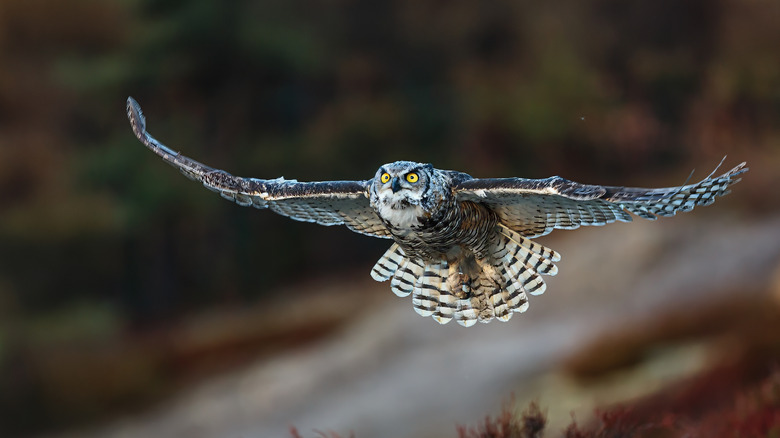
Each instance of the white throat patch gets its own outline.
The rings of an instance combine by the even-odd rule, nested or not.
[[[420,225],[418,218],[424,215],[424,211],[419,204],[419,200],[412,200],[415,204],[403,206],[404,202],[409,200],[408,193],[393,193],[388,189],[379,194],[378,199],[377,211],[380,217],[398,229],[403,230],[411,230],[412,228]]]

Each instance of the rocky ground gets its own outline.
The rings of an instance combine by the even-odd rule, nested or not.
[[[540,241],[563,254],[558,276],[549,279],[546,294],[532,298],[528,314],[517,315],[508,323],[495,322],[466,329],[453,324],[441,326],[412,312],[410,300],[395,298],[386,284],[374,283],[362,275],[345,282],[333,279],[313,293],[291,290],[302,297],[295,310],[279,310],[277,317],[291,311],[291,321],[305,321],[307,315],[327,315],[343,309],[360,314],[317,340],[256,359],[240,369],[204,380],[149,408],[92,428],[56,436],[63,437],[286,437],[294,425],[303,436],[315,436],[315,429],[375,438],[456,436],[456,424],[475,424],[513,395],[521,408],[534,399],[548,416],[548,436],[554,436],[576,417],[580,422],[589,418],[594,407],[642,396],[713,366],[739,350],[739,339],[728,338],[735,321],[750,321],[757,302],[780,306],[780,216],[749,220],[706,209],[696,214],[656,222],[638,221],[606,227],[557,232]]]

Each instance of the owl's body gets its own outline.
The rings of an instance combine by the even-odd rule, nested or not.
[[[486,222],[496,223],[495,215],[490,210],[471,203],[463,203],[456,200],[452,188],[451,178],[444,172],[434,168],[429,164],[425,164],[406,161],[400,161],[381,166],[370,186],[370,204],[392,235],[394,239],[405,252],[409,256],[433,259],[445,256],[459,245],[464,245],[473,251],[483,252],[486,246],[485,227],[493,228]],[[388,183],[381,183],[382,175],[387,175]],[[407,181],[410,175],[414,175],[415,183]]]
[[[479,320],[487,322],[495,316],[501,320],[509,320],[513,311],[523,311],[528,306],[526,293],[542,293],[545,284],[536,276],[522,277],[522,271],[531,271],[516,256],[521,253],[529,258],[535,255],[540,260],[547,260],[549,269],[543,272],[549,274],[554,266],[549,262],[556,254],[543,251],[540,245],[527,244],[541,253],[534,254],[533,250],[524,250],[520,244],[525,239],[500,226],[498,215],[485,205],[470,201],[458,201],[452,189],[454,178],[471,178],[464,174],[436,169],[429,164],[401,161],[381,166],[370,186],[370,203],[396,242],[372,269],[372,277],[379,281],[391,280],[391,289],[399,296],[413,295],[414,310],[424,316],[431,316],[442,324],[454,319],[467,326]],[[408,181],[409,175],[414,175],[414,183]],[[534,284],[529,284],[529,278],[537,279]],[[388,181],[381,182],[384,174]]]
[[[206,187],[239,204],[269,209],[294,219],[328,225],[342,224],[354,231],[376,237],[393,239],[394,243],[374,266],[370,274],[378,281],[391,280],[391,291],[400,296],[411,295],[415,312],[444,324],[454,319],[464,327],[496,319],[508,321],[514,312],[524,312],[528,307],[528,294],[539,295],[547,288],[540,275],[555,275],[560,254],[529,239],[551,232],[554,228],[573,229],[583,225],[602,225],[617,221],[630,222],[631,213],[650,220],[713,203],[715,197],[726,194],[730,185],[740,180],[734,177],[747,170],[744,162],[717,178],[710,175],[699,183],[660,189],[627,188],[580,184],[558,177],[535,180],[518,178],[476,179],[464,173],[436,169],[430,164],[401,161],[382,165],[372,180],[305,183],[280,178],[272,180],[237,177],[201,164],[165,147],[146,132],[145,120],[137,103],[129,97],[127,109],[134,133],[148,147],[187,176],[203,183]]]

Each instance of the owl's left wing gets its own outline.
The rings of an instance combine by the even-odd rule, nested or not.
[[[301,182],[279,178],[271,180],[236,177],[224,171],[207,166],[170,149],[151,136],[146,130],[146,122],[139,105],[133,98],[127,98],[127,114],[135,135],[142,143],[189,178],[200,182],[207,188],[243,206],[251,206],[262,209],[267,208],[279,214],[301,221],[312,222],[323,225],[344,225],[354,231],[375,237],[390,238],[390,233],[370,205],[368,194],[368,181]]]
[[[714,202],[715,198],[729,193],[729,187],[741,180],[737,176],[747,171],[746,163],[743,162],[724,174],[713,178],[717,168],[707,177],[698,183],[666,188],[641,188],[606,186],[582,184],[556,176],[544,179],[502,178],[486,179],[475,179],[465,174],[451,173],[457,200],[468,200],[485,204],[494,210],[505,225],[528,237],[542,236],[549,233],[554,229],[575,229],[582,225],[603,225],[617,221],[630,222],[632,218],[629,212],[646,219],[653,220],[660,216],[672,216],[679,212],[689,211],[700,205],[708,205]]]

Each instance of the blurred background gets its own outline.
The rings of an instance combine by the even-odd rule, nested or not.
[[[630,401],[658,413],[659,402],[691,421],[728,406],[777,368],[780,355],[780,67],[780,3],[772,0],[565,0],[561,2],[388,0],[259,1],[173,0],[1,0],[0,5],[0,436],[288,436],[291,425],[307,436],[316,428],[364,437],[455,436],[455,424],[474,424],[514,395],[520,409],[535,399],[548,415],[548,437],[559,433],[573,418],[587,425],[594,407]],[[125,100],[129,94],[141,102],[151,133],[174,150],[240,176],[307,180],[368,179],[382,163],[405,158],[482,177],[560,175],[584,183],[665,187],[704,177],[728,154],[723,171],[745,160],[751,169],[731,195],[711,206],[673,219],[553,233],[541,241],[562,253],[559,273],[525,315],[468,330],[418,317],[409,304],[367,275],[390,242],[236,206],[184,178],[136,142],[125,116]],[[670,388],[706,395],[679,399]],[[779,423],[778,403],[767,409]]]

